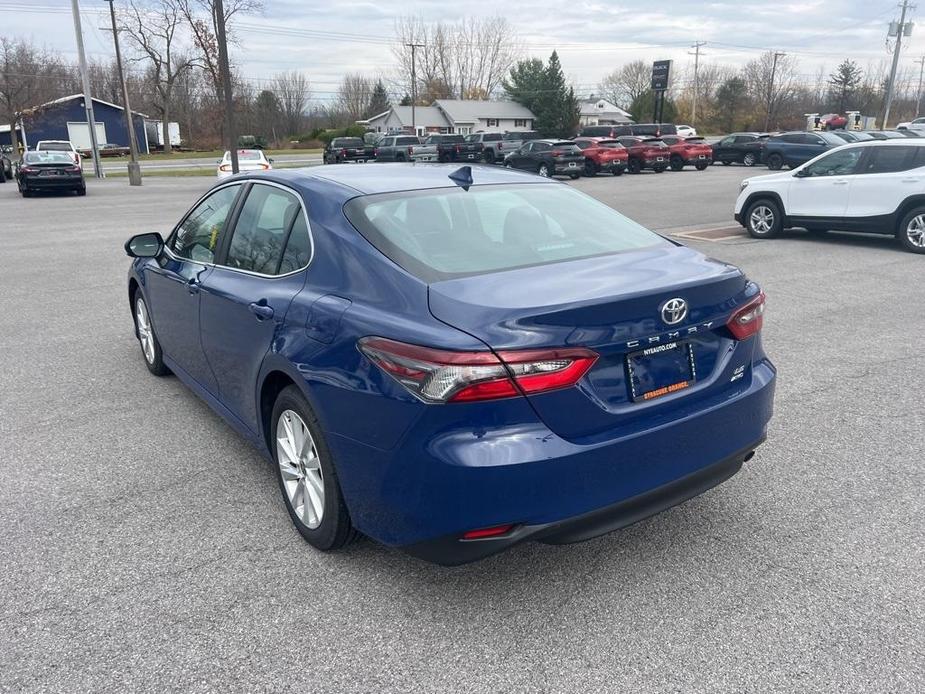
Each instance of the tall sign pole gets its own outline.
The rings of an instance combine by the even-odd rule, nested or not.
[[[128,173],[130,186],[142,186],[141,170],[138,161],[138,146],[129,97],[122,64],[118,32],[114,7],[114,0],[106,0],[109,4],[116,59],[123,99],[124,112],[129,139],[130,159],[128,166]]]
[[[707,43],[702,41],[698,41],[691,47],[695,50],[693,54],[695,59],[694,64],[694,80],[692,104],[691,124],[696,126],[697,114],[697,107],[699,88],[699,67],[700,49]]]
[[[72,11],[78,50],[79,67],[82,79],[83,93],[91,146],[91,151],[96,178],[105,178],[100,163],[99,151],[96,133],[91,91],[84,48],[78,0],[72,0]]]
[[[768,89],[766,109],[766,117],[764,129],[766,133],[769,128],[772,108],[774,99],[774,85],[776,74],[776,67],[779,59],[787,54],[780,52],[773,52],[773,58],[772,67]]]
[[[237,174],[239,170],[237,144],[234,127],[234,110],[231,77],[229,65],[223,0],[214,0],[215,23],[219,53],[219,66],[221,78],[223,85],[223,94],[225,105],[225,121],[226,139],[230,154],[233,174]]]
[[[668,60],[662,60],[653,62],[651,78],[651,88],[655,95],[655,100],[653,120],[657,123],[661,123],[663,112],[664,95],[668,88],[672,61]]]
[[[923,78],[925,75],[925,56],[923,56],[914,62],[920,65],[920,74],[918,84],[915,117],[919,117],[921,105]]]

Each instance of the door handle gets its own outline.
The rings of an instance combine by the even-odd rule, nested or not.
[[[844,180],[837,180],[832,183],[835,185],[847,185],[848,183],[848,181]]]
[[[919,178],[905,178],[901,180],[904,183],[915,183],[919,182]]]
[[[190,294],[198,294],[200,290],[200,283],[197,277],[192,277],[187,282],[187,287]]]
[[[270,319],[274,316],[274,312],[273,308],[267,305],[265,300],[261,299],[260,302],[253,302],[249,304],[249,309],[260,321]]]

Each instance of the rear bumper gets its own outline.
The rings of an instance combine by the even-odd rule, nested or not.
[[[659,487],[611,505],[553,523],[517,526],[503,536],[476,540],[460,540],[459,535],[449,535],[400,548],[412,556],[441,565],[452,566],[479,560],[528,540],[533,540],[551,544],[564,544],[584,541],[629,526],[699,495],[727,480],[739,471],[743,463],[753,456],[755,449],[765,440],[763,435],[758,441],[733,455]]]
[[[83,187],[85,185],[81,176],[77,175],[75,176],[63,176],[47,177],[31,176],[24,179],[25,186],[34,190],[75,189]]]
[[[540,421],[526,399],[511,398],[493,403],[491,418],[476,418],[479,405],[446,407],[421,406],[421,413],[398,441],[386,451],[334,433],[328,437],[351,518],[360,531],[383,543],[439,563],[452,564],[475,560],[527,539],[562,543],[586,539],[629,524],[694,496],[727,478],[764,438],[772,413],[776,372],[770,362],[761,357],[735,394],[676,419],[654,418],[649,424],[614,438],[574,441],[560,438]],[[511,523],[517,526],[510,535],[494,540],[460,541],[463,532]]]
[[[602,171],[608,172],[619,171],[625,171],[627,167],[627,160],[613,160],[611,161],[605,162],[600,165]]]

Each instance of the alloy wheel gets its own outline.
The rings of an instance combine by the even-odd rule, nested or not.
[[[906,228],[906,235],[910,244],[916,248],[925,249],[925,214],[919,214],[911,219]]]
[[[316,445],[306,424],[297,412],[287,409],[280,414],[276,428],[277,458],[287,496],[293,511],[303,524],[310,529],[317,529],[323,520],[325,503],[324,478]]]
[[[145,303],[143,299],[138,298],[136,302],[136,323],[139,339],[146,361],[150,364],[154,364],[155,356],[154,337],[149,317]]]
[[[743,164],[748,167],[754,166],[756,162],[756,156],[752,153],[746,153],[743,159]]]
[[[544,164],[539,167],[538,171],[538,175],[542,177],[549,177],[549,171],[547,165]]]
[[[751,212],[749,219],[749,223],[752,230],[755,234],[761,235],[769,233],[772,229],[774,224],[774,212],[768,207],[764,205],[757,205]]]

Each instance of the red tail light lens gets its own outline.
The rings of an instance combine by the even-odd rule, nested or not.
[[[68,167],[65,171],[68,173],[78,173],[82,170],[77,166],[73,166],[75,167]]]
[[[31,167],[25,166],[24,166],[20,168],[21,173],[27,173],[25,174],[38,173],[39,169]]]
[[[456,146],[455,144],[455,149],[456,153],[460,153],[462,148],[461,149],[461,145],[457,144]]]
[[[743,340],[757,333],[762,329],[766,298],[764,292],[760,292],[758,296],[736,311],[727,322],[727,326],[737,340]]]
[[[373,149],[373,156],[375,156],[377,157],[379,153],[379,151],[378,147],[377,147]]]
[[[595,352],[582,348],[573,348],[529,350],[461,352],[428,348],[377,337],[368,337],[359,341],[358,346],[362,353],[414,395],[426,403],[466,402],[490,400],[544,392],[575,385],[591,367],[599,356]]]
[[[409,155],[409,156],[413,154],[413,146],[408,146],[407,150]]]
[[[219,167],[222,172],[232,171],[232,167],[231,166],[226,164],[223,164]]]

